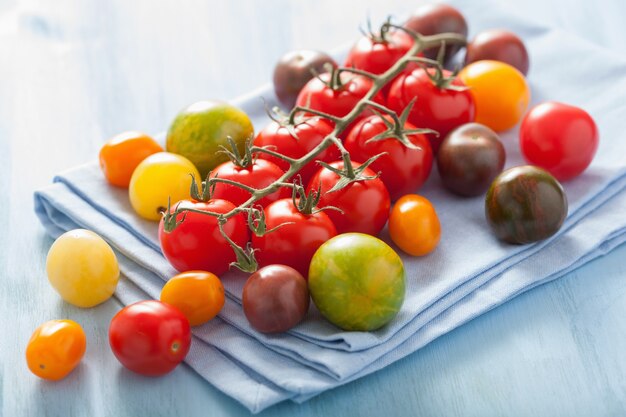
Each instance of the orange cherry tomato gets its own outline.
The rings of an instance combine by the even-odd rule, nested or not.
[[[459,78],[469,87],[476,106],[476,114],[475,121],[485,125],[498,132],[507,130],[515,126],[520,120],[527,108],[530,98],[530,89],[522,73],[512,66],[502,62],[489,60],[482,60],[470,64],[460,71]]]
[[[225,302],[225,297],[223,285],[219,279],[215,274],[204,271],[189,271],[177,275],[171,278],[164,286],[161,293],[160,301],[178,308],[189,321],[191,326],[195,326],[203,324],[215,317],[222,308]]]
[[[51,320],[38,327],[30,338],[26,350],[26,356],[27,364],[31,372],[41,378],[49,380],[60,380],[69,374],[80,362],[86,350],[86,337],[81,325],[71,320]]]
[[[414,256],[422,256],[427,254],[435,249],[440,239],[441,231],[439,219],[433,206],[430,201],[419,195],[410,194],[402,197],[396,202],[391,212],[389,220],[389,230],[391,238],[396,245],[405,252]]]
[[[110,139],[100,150],[99,159],[101,168],[106,178],[111,184],[119,187],[128,188],[132,174],[139,163],[149,156],[155,153],[163,152],[163,148],[152,138],[142,133],[133,131],[128,131],[117,135]]]

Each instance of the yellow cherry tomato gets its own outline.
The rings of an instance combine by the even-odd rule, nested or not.
[[[405,252],[414,256],[422,256],[428,254],[436,248],[440,239],[441,231],[439,219],[433,206],[430,201],[419,195],[410,194],[402,197],[396,202],[391,212],[389,219],[389,230],[391,238],[396,245]]]
[[[524,75],[515,68],[503,62],[488,60],[482,60],[470,64],[460,71],[459,78],[469,87],[476,106],[476,122],[483,124],[498,132],[507,130],[513,127],[521,120],[530,100],[530,91]]]
[[[107,180],[113,185],[120,187],[128,188],[132,174],[139,163],[151,154],[162,152],[163,148],[152,138],[145,134],[133,131],[129,131],[118,134],[105,143],[101,149],[99,155],[99,160],[101,168]]]
[[[26,359],[28,367],[32,373],[41,378],[49,380],[60,380],[69,374],[80,362],[86,350],[86,337],[81,325],[71,320],[51,320],[39,326],[31,336],[26,349]]]
[[[225,300],[224,289],[222,284],[218,277],[212,273],[204,271],[189,271],[177,275],[171,278],[164,286],[161,293],[160,301],[178,308],[185,316],[189,321],[191,326],[195,326],[203,324],[215,317],[223,307]]]
[[[168,198],[172,205],[181,200],[190,198],[191,174],[198,183],[202,180],[198,171],[191,161],[182,156],[166,152],[160,152],[149,156],[138,165],[131,178],[129,188],[129,196],[132,207],[138,215],[149,220],[158,221],[162,218],[161,213],[167,210]]]
[[[65,301],[79,307],[92,307],[105,301],[113,295],[119,279],[119,268],[115,253],[107,243],[96,233],[82,229],[75,229],[60,236],[53,244],[48,252],[46,266],[49,282]]]

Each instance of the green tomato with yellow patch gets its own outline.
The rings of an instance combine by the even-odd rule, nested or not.
[[[252,122],[242,110],[227,103],[219,101],[202,101],[193,104],[181,111],[172,123],[168,131],[166,141],[166,151],[184,156],[193,162],[204,180],[208,173],[220,164],[229,160],[228,156],[222,152],[223,148],[230,149],[229,137],[235,143],[239,152],[243,154],[246,141],[253,138],[254,132]]]
[[[380,328],[391,321],[398,313],[403,303],[405,295],[405,271],[401,258],[390,246],[376,237],[359,233],[345,233],[332,238],[319,247],[311,261],[308,279],[309,288],[313,301],[323,316],[341,329],[352,331],[372,331]]]

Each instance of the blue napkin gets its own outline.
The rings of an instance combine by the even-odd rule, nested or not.
[[[554,99],[582,106],[596,118],[601,130],[601,146],[593,164],[582,176],[565,184],[570,204],[569,215],[561,231],[551,239],[534,245],[512,246],[500,243],[491,235],[484,219],[482,198],[464,199],[453,197],[443,190],[435,173],[420,192],[434,203],[443,224],[442,242],[434,253],[424,258],[403,257],[407,271],[407,299],[398,317],[382,330],[373,333],[343,332],[321,319],[313,307],[306,321],[286,334],[270,336],[259,334],[249,327],[240,307],[241,289],[246,277],[240,273],[230,273],[222,279],[228,292],[227,304],[219,317],[194,331],[195,340],[187,362],[207,380],[255,412],[284,399],[302,401],[325,390],[372,372],[412,352],[451,329],[526,290],[563,274],[623,242],[626,219],[623,215],[625,175],[623,138],[619,138],[622,104],[616,91],[626,91],[626,81],[619,76],[626,68],[626,62],[600,46],[559,29],[537,24],[491,5],[488,16],[482,11],[488,2],[467,3],[459,5],[475,30],[493,27],[506,27],[520,34],[527,42],[531,55],[530,81],[535,102]],[[125,191],[107,186],[96,164],[88,164],[60,174],[53,184],[35,194],[36,212],[50,235],[57,236],[67,230],[81,226],[96,231],[116,248],[125,280],[121,281],[116,295],[125,303],[158,296],[164,281],[176,273],[160,254],[155,224],[140,220],[133,214]],[[258,130],[267,123],[260,96],[273,101],[271,87],[265,86],[235,103],[250,115]],[[522,163],[517,146],[517,131],[501,136],[507,148],[508,167]],[[577,62],[563,73],[563,62]],[[604,62],[601,69],[590,66],[592,62]]]

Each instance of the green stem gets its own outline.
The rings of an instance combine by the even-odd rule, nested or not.
[[[304,112],[308,113],[313,114],[332,121],[335,123],[339,122],[342,119],[324,112],[306,107],[301,106],[297,106],[293,108],[289,115],[289,123],[295,126],[296,122],[295,118],[298,113]]]
[[[295,163],[296,159],[291,158],[281,154],[275,151],[273,151],[264,147],[259,147],[255,146],[251,148],[251,151],[255,153],[264,153],[275,157],[285,161],[291,164]]]
[[[362,70],[355,68],[342,68],[338,70],[338,71],[351,73],[363,76],[370,79],[374,80],[378,78],[378,75]]]
[[[254,188],[240,183],[235,181],[218,177],[214,177],[209,179],[209,186],[214,183],[222,183],[234,186],[249,192],[254,193],[258,190]]]

